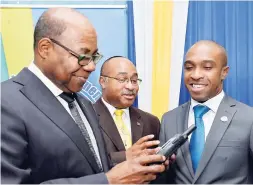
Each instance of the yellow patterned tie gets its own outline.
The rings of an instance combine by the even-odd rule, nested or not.
[[[123,121],[122,117],[123,113],[123,110],[119,109],[116,109],[115,112],[115,122],[118,130],[120,134],[122,140],[126,149],[127,149],[132,146],[131,134],[130,133]]]

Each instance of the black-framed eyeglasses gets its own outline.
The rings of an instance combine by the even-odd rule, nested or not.
[[[119,83],[126,84],[130,82],[128,81],[130,81],[132,85],[140,85],[142,81],[142,80],[138,78],[122,78],[124,77],[121,78],[113,77],[105,75],[100,75],[103,77],[114,79],[118,81]]]
[[[52,42],[58,45],[67,51],[72,55],[78,59],[78,63],[80,66],[84,66],[89,64],[92,60],[94,63],[95,64],[97,64],[103,56],[104,55],[99,54],[98,52],[92,55],[92,56],[84,54],[78,54],[72,50],[62,44],[58,41],[54,39],[50,38],[49,38]]]

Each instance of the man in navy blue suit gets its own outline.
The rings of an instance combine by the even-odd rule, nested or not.
[[[54,8],[43,13],[35,27],[34,36],[34,60],[28,68],[24,68],[17,76],[2,83],[1,84],[2,93],[1,98],[1,168],[1,182],[14,184],[19,183],[29,184],[34,183],[87,184],[126,183],[137,184],[147,182],[156,178],[156,174],[165,170],[164,165],[147,166],[146,164],[164,160],[164,156],[154,155],[147,155],[123,162],[117,165],[109,171],[109,164],[103,138],[100,129],[97,116],[90,102],[75,94],[80,91],[101,56],[98,52],[96,31],[86,17],[73,9],[65,8]]]

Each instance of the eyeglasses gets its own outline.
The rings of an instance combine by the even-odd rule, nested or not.
[[[92,56],[84,54],[82,54],[80,55],[75,52],[62,44],[58,41],[55,40],[51,38],[49,38],[52,42],[58,45],[67,51],[72,55],[78,59],[78,63],[80,66],[84,66],[89,64],[92,60],[94,63],[95,64],[97,64],[103,56],[104,55],[102,55],[97,52],[97,53],[92,55]]]
[[[128,81],[130,81],[132,85],[141,85],[139,84],[143,81],[141,79],[137,78],[131,78],[133,79],[129,78],[123,78],[111,77],[106,75],[102,75],[100,76],[105,77],[117,80],[119,83],[126,84],[130,82]]]

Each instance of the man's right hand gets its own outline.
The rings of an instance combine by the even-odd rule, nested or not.
[[[148,135],[141,138],[134,144],[129,148],[126,151],[126,160],[129,160],[136,157],[143,155],[151,155],[156,153],[157,149],[157,148],[150,149],[150,147],[158,146],[160,142],[161,141],[157,140],[148,141],[154,138],[154,135]]]
[[[146,156],[142,156],[131,159],[118,164],[109,171],[106,174],[109,184],[140,184],[149,182],[156,179],[156,177],[157,173],[161,173],[165,170],[165,166],[163,164],[159,165],[147,165],[150,163],[165,161],[165,157],[160,155],[144,155]]]

